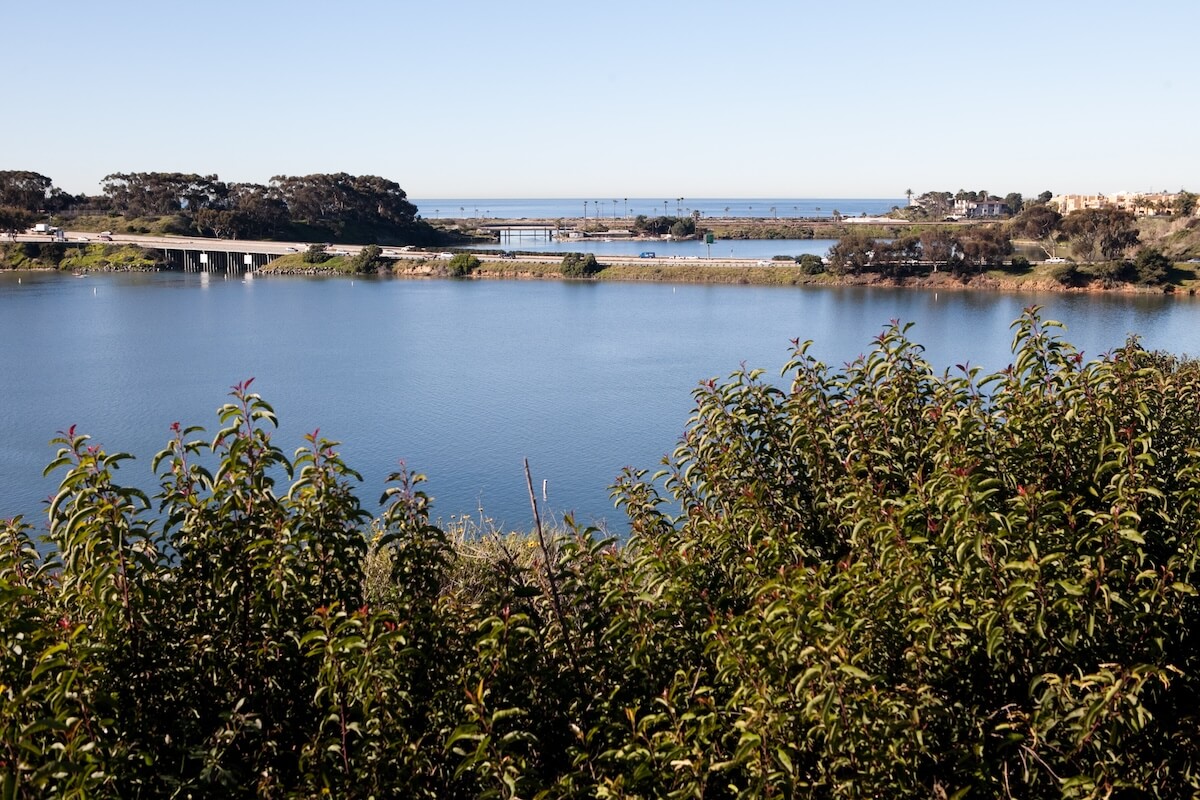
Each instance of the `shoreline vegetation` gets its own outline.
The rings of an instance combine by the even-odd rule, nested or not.
[[[1102,292],[1195,295],[1200,285],[1200,263],[1172,262],[1163,280],[1150,284],[1114,279],[1105,265],[1025,262],[982,268],[933,269],[928,266],[904,275],[889,275],[877,272],[835,274],[828,271],[812,273],[792,259],[779,258],[766,265],[715,259],[682,263],[606,264],[601,258],[592,273],[571,276],[565,275],[559,258],[531,261],[502,258],[495,254],[473,251],[461,254],[477,262],[467,270],[455,274],[446,261],[432,255],[426,259],[380,260],[383,265],[364,273],[350,255],[335,255],[320,263],[309,263],[300,253],[281,256],[256,272],[262,276],[345,276],[408,279],[457,278],[487,280],[577,280],[808,287],[873,287],[939,291],[1059,292]],[[165,269],[154,251],[131,245],[93,244],[65,247],[68,254],[56,262],[27,254],[19,244],[0,243],[0,270],[56,270],[76,273],[146,271]]]
[[[154,250],[141,250],[129,242],[15,242],[16,233],[62,230],[116,235],[297,243],[296,251],[273,260],[261,274],[386,275],[403,278],[572,279],[803,286],[888,286],[935,290],[1155,292],[1193,294],[1200,283],[1200,203],[1194,193],[1101,197],[1042,194],[1028,200],[1014,192],[1002,197],[985,191],[906,193],[909,204],[880,217],[848,217],[833,209],[827,218],[711,217],[676,204],[675,214],[629,216],[618,219],[580,217],[508,220],[483,217],[424,218],[396,182],[376,176],[339,173],[273,177],[269,184],[227,183],[215,176],[178,173],[112,173],[103,179],[99,196],[71,195],[55,188],[51,179],[32,171],[0,171],[0,233],[10,233],[10,242],[0,242],[0,269],[58,269],[78,272],[164,269]],[[827,255],[778,256],[758,262],[659,258],[640,262],[629,257],[555,256],[503,252],[495,227],[504,223],[550,226],[569,240],[616,237],[650,244],[665,240],[834,240]],[[461,252],[463,244],[494,243],[497,252]],[[382,247],[401,247],[418,252],[384,253]]]

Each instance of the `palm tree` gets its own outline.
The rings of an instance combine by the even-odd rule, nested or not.
[[[909,205],[912,205],[912,199],[914,194],[913,190],[910,188],[905,192]]]

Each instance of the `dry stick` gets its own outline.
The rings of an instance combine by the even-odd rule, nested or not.
[[[577,682],[582,682],[582,675],[568,627],[562,609],[555,572],[552,568],[551,555],[544,535],[532,482],[528,459],[524,458],[524,464],[525,474],[539,543],[545,560],[547,577],[550,586],[552,607],[563,635],[568,654]],[[557,559],[552,566],[557,568]]]

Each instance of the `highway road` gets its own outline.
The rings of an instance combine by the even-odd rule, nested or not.
[[[62,240],[47,234],[19,234],[14,237],[0,236],[0,241],[79,244],[89,243],[108,244],[131,244],[150,249],[181,249],[243,253],[247,252],[280,255],[302,252],[309,247],[309,243],[256,240],[234,240],[193,237],[160,236],[114,233],[103,235],[86,231],[66,231]],[[606,255],[599,259],[603,264],[628,264],[646,266],[681,265],[740,267],[767,265],[771,262],[756,259],[677,257],[642,258],[638,256],[622,256]],[[435,259],[441,251],[437,249],[404,249],[396,247],[382,247],[382,255],[386,258],[417,261]],[[514,261],[530,263],[556,264],[561,262],[563,253],[549,254],[516,254]],[[354,244],[330,244],[326,251],[334,255],[355,255],[366,245]],[[483,260],[490,260],[487,253],[476,253]]]

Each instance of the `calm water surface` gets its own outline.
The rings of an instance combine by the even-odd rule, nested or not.
[[[454,198],[422,199],[410,198],[424,218],[556,219],[567,218],[634,219],[637,215],[656,216],[690,216],[698,210],[704,218],[828,218],[836,211],[841,215],[853,217],[884,215],[894,207],[906,206],[908,200],[901,198],[660,198],[527,198],[520,199]]]
[[[560,253],[575,252],[592,253],[598,256],[636,256],[643,252],[653,252],[658,258],[706,259],[710,257],[714,260],[727,258],[748,259],[770,259],[777,255],[796,256],[807,254],[826,256],[836,239],[718,240],[710,245],[698,240],[669,241],[604,239],[569,239],[549,241],[515,236],[497,243],[471,245],[467,249],[490,250],[503,249],[532,253]]]
[[[172,421],[217,428],[214,412],[233,383],[254,376],[254,388],[275,406],[282,423],[276,440],[289,454],[313,428],[343,443],[342,455],[365,479],[360,495],[373,512],[387,474],[401,461],[428,477],[436,517],[483,512],[506,525],[524,527],[531,521],[521,462],[528,456],[538,487],[547,480],[551,512],[573,511],[582,522],[605,520],[621,531],[606,488],[626,464],[654,470],[682,432],[691,406],[690,392],[700,379],[727,375],[742,362],[777,373],[790,354],[790,339],[813,339],[815,355],[838,366],[868,349],[872,338],[893,318],[916,322],[912,334],[938,369],[968,361],[993,371],[1008,363],[1009,325],[1027,304],[1042,303],[1048,316],[1068,323],[1068,338],[1091,357],[1120,344],[1129,332],[1140,333],[1148,347],[1200,354],[1200,305],[1188,298],[923,292],[859,288],[806,289],[656,284],[241,278],[177,273],[85,277],[9,272],[0,279],[0,513],[40,520],[41,502],[58,483],[40,474],[54,453],[47,441],[73,423],[111,451],[124,450],[139,456],[118,477],[151,490],[150,458],[167,442]]]

